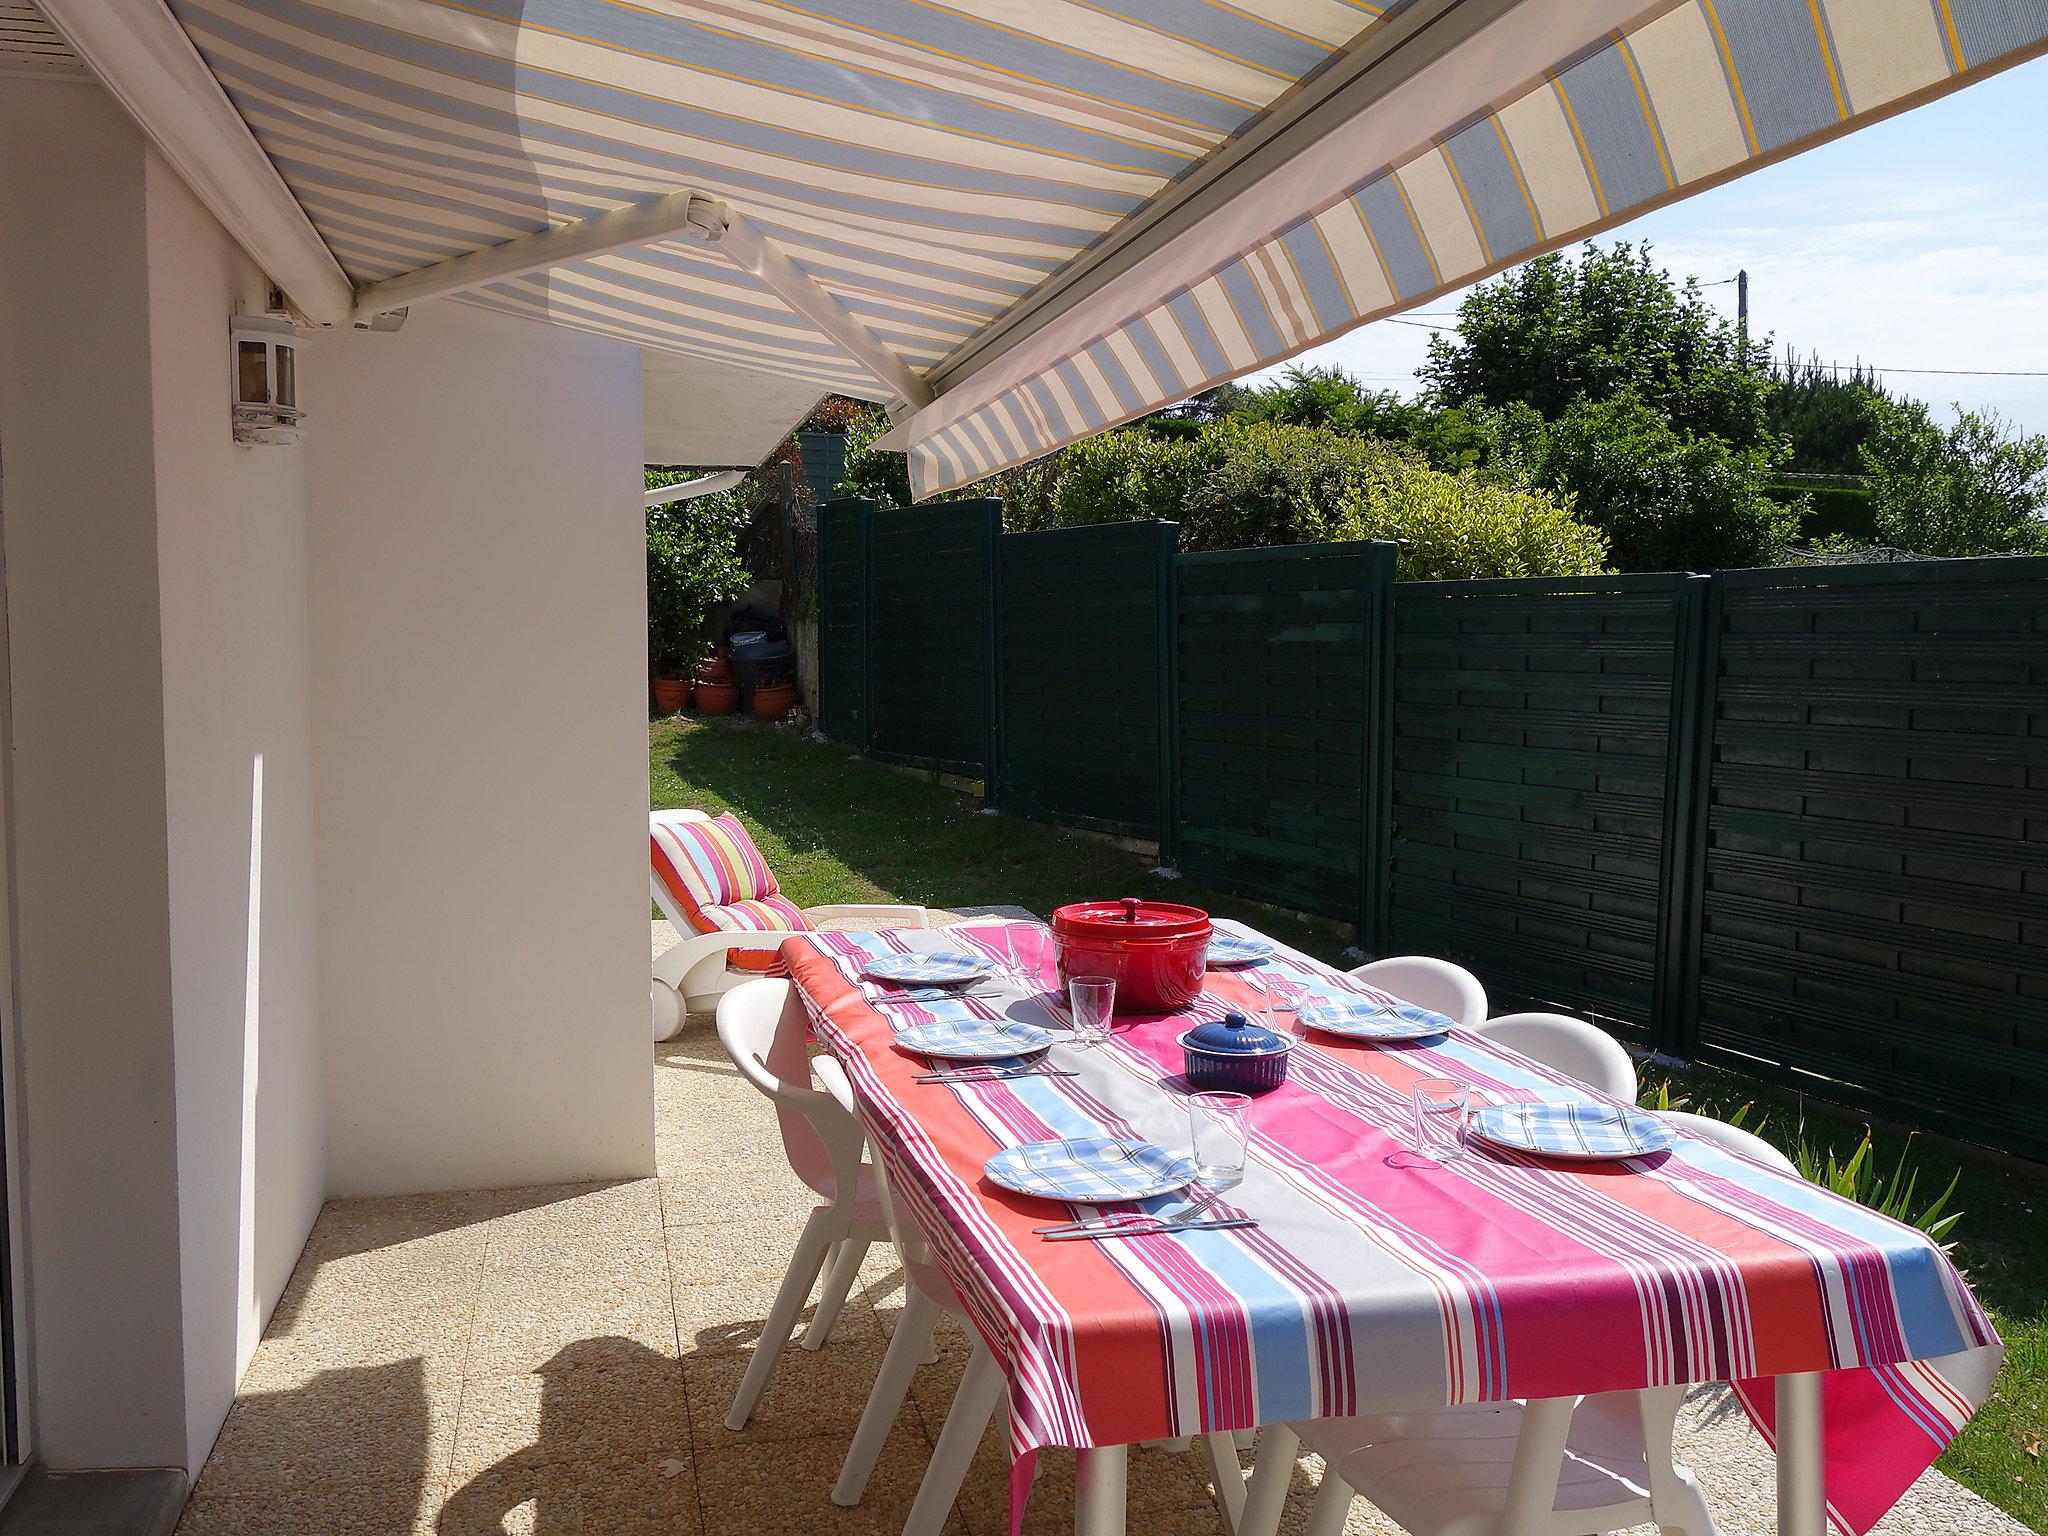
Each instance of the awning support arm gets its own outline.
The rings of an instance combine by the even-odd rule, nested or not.
[[[740,213],[727,209],[727,223],[716,246],[738,266],[751,273],[793,309],[803,315],[850,354],[913,409],[923,408],[934,398],[931,387],[895,353],[874,337],[863,324]]]
[[[692,499],[733,488],[745,480],[748,471],[730,468],[645,492],[645,507],[650,509],[678,501]]]
[[[690,189],[647,202],[525,236],[363,287],[355,311],[359,321],[415,303],[654,241],[688,240],[716,249],[736,266],[749,273],[848,352],[914,409],[932,400],[930,386],[748,220],[723,201]]]
[[[360,320],[435,298],[442,297],[642,244],[671,239],[715,240],[723,226],[724,205],[700,191],[683,190],[640,204],[529,234],[362,287],[354,308]]]

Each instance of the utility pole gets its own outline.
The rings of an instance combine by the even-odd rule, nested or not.
[[[1739,340],[1745,360],[1748,352],[1749,332],[1748,324],[1749,314],[1748,292],[1749,276],[1745,268],[1737,273],[1738,329]]]

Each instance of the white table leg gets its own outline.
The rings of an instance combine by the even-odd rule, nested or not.
[[[1777,1491],[1779,1536],[1826,1536],[1822,1377],[1818,1372],[1777,1376],[1776,1382]]]
[[[1080,1450],[1077,1454],[1075,1536],[1126,1536],[1126,1494],[1128,1446],[1119,1445]]]

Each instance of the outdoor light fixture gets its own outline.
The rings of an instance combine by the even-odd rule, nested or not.
[[[296,443],[302,434],[303,413],[297,405],[297,354],[304,344],[288,316],[268,314],[236,314],[231,325],[234,441],[244,445],[288,445]]]

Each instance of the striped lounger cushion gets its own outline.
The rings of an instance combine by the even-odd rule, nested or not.
[[[776,878],[736,817],[728,814],[705,820],[683,822],[665,819],[657,813],[650,821],[655,900],[675,923],[698,933],[777,930],[809,931],[814,927],[802,910],[780,895]],[[787,974],[775,949],[730,951],[727,969],[745,974],[779,976]]]

